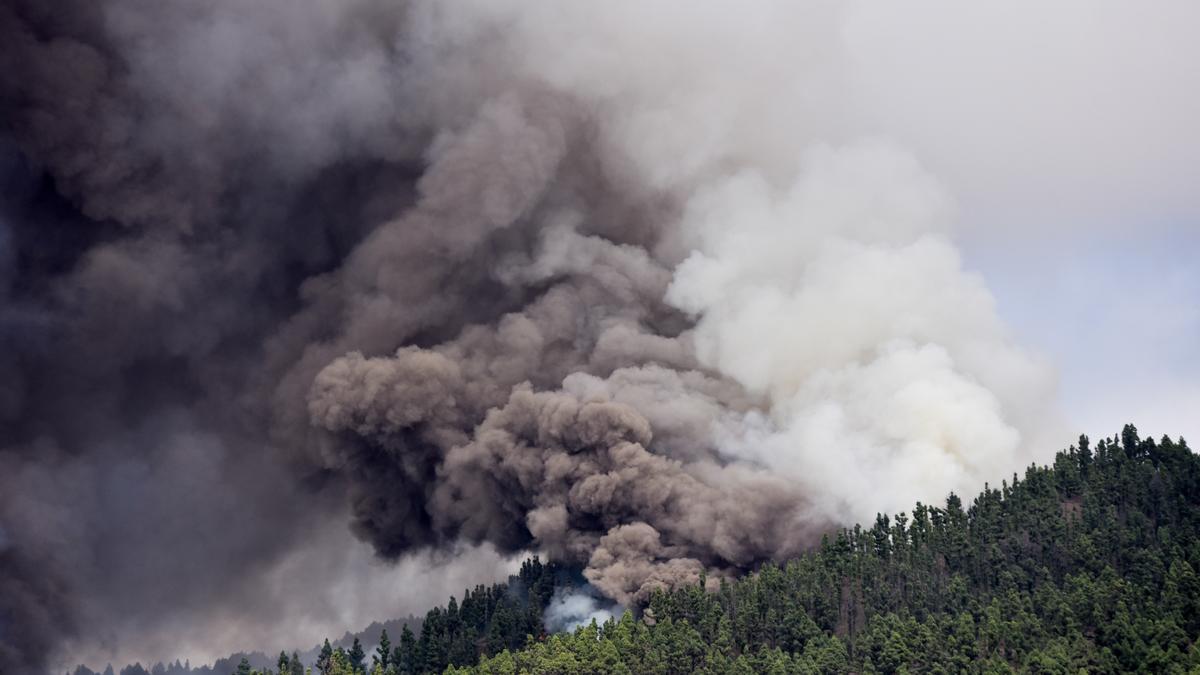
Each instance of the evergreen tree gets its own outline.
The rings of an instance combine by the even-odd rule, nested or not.
[[[383,629],[381,635],[380,642],[373,657],[373,664],[378,666],[384,670],[388,669],[391,659],[391,644],[386,629]]]
[[[412,675],[417,672],[416,655],[416,643],[412,632],[407,625],[403,625],[399,646],[395,648],[393,655],[393,664],[397,672],[402,675]]]
[[[331,671],[332,665],[333,650],[328,639],[326,639],[318,655],[316,666],[322,675],[329,675]]]
[[[353,641],[352,647],[347,654],[347,663],[353,673],[361,673],[365,672],[364,662],[365,656],[365,652],[357,635]]]

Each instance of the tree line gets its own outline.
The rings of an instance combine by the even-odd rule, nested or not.
[[[699,587],[667,589],[655,594],[639,620],[632,615],[545,639],[530,638],[524,648],[487,656],[477,665],[447,668],[451,675],[618,673],[658,674],[709,673],[1161,673],[1200,672],[1200,537],[1200,462],[1183,441],[1142,439],[1131,425],[1092,447],[1087,437],[1057,456],[1050,467],[1034,467],[980,493],[968,507],[954,494],[938,507],[917,503],[910,513],[878,516],[872,526],[847,529],[826,538],[816,551],[780,566],[769,564],[708,594]]]

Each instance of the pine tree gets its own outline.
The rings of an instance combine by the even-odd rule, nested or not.
[[[364,662],[365,656],[365,652],[358,637],[355,636],[352,646],[347,655],[348,658],[347,663],[353,672],[357,673],[361,673],[365,672],[365,666]]]
[[[391,656],[391,644],[386,629],[383,629],[381,635],[380,642],[373,657],[373,663],[385,671],[389,667]]]
[[[393,653],[393,665],[399,675],[414,675],[418,672],[416,661],[416,642],[413,634],[406,623],[402,629],[400,643]]]
[[[326,639],[319,653],[316,666],[322,675],[329,675],[331,670],[332,664],[333,650],[328,639]]]

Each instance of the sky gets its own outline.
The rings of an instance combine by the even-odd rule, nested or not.
[[[1031,250],[983,236],[966,244],[966,263],[984,275],[996,298],[999,311],[1021,342],[1051,359],[1059,373],[1059,401],[1070,427],[1095,437],[1112,435],[1126,422],[1133,422],[1143,435],[1200,438],[1200,273],[1194,261],[1200,248],[1200,227],[1196,223],[1157,230],[1108,233],[1066,241],[1069,254],[1038,249]]]
[[[855,5],[844,31],[851,53],[854,127],[873,129],[905,146],[944,183],[956,202],[958,235],[967,266],[983,275],[1016,339],[1049,360],[1057,372],[1065,428],[1098,436],[1111,435],[1131,421],[1144,433],[1200,438],[1200,232],[1200,124],[1200,52],[1193,37],[1200,24],[1200,4],[1167,1],[1145,8],[1118,2],[960,3],[920,2]]]

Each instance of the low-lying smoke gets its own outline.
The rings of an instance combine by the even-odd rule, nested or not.
[[[348,511],[352,530],[386,558],[483,543],[504,554],[534,550],[578,567],[605,598],[634,607],[656,588],[730,575],[804,550],[832,526],[974,487],[1024,462],[1022,437],[1036,427],[1049,387],[1046,369],[1010,343],[980,279],[964,270],[951,238],[949,198],[912,157],[883,141],[819,142],[830,129],[813,102],[837,87],[819,75],[836,23],[833,7],[764,3],[741,14],[680,2],[600,5],[293,0],[186,3],[5,0],[0,14],[0,109],[5,117],[0,249],[0,377],[0,672],[36,672],[83,636],[116,649],[165,616],[173,627],[249,611],[264,579],[330,515]],[[559,628],[597,614],[598,606],[563,597],[550,609]]]
[[[621,607],[599,597],[590,589],[576,589],[564,588],[556,591],[544,613],[544,627],[549,632],[573,631],[578,628],[593,623],[602,624],[611,619],[619,617],[624,611]]]

